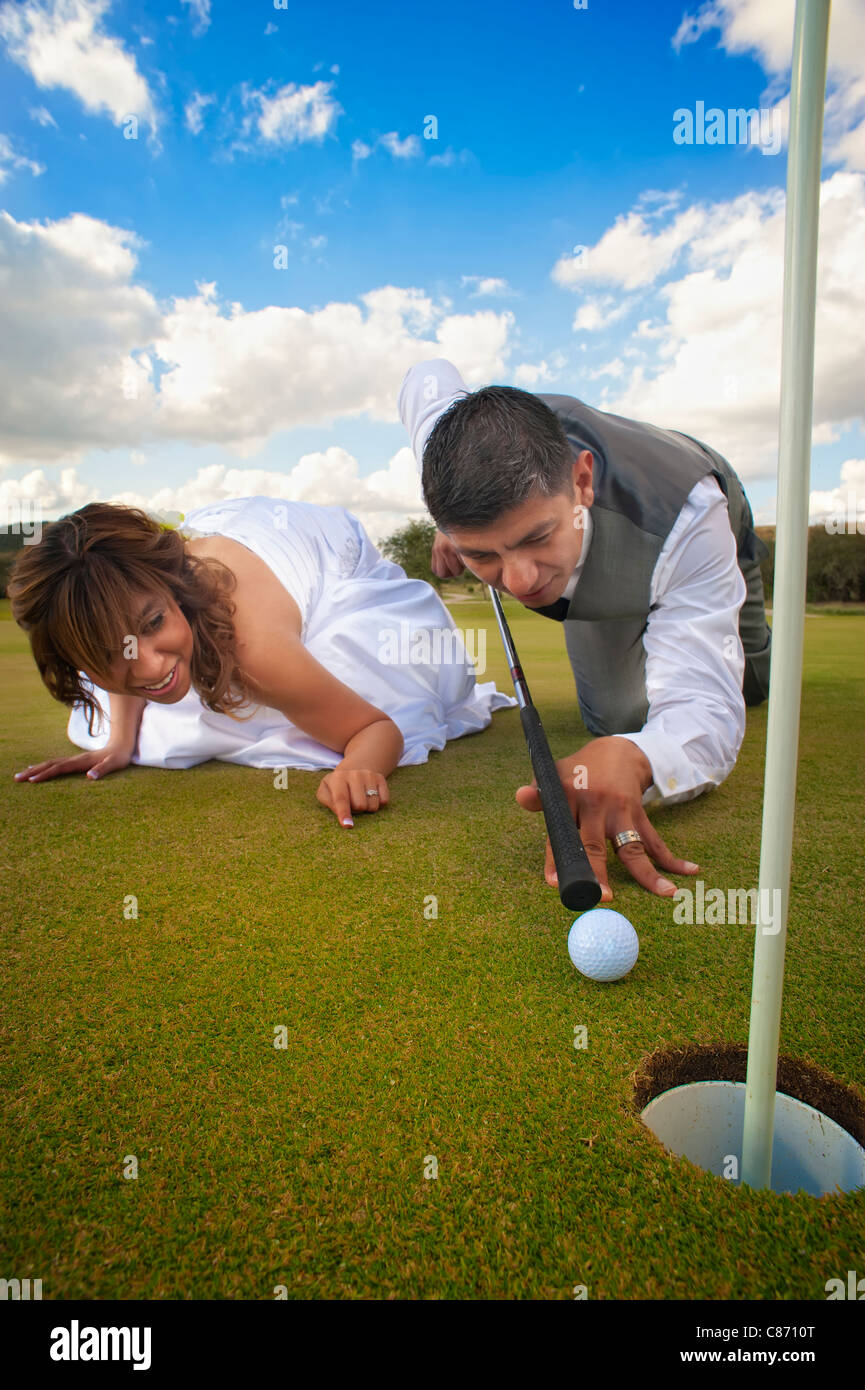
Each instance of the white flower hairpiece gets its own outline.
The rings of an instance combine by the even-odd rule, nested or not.
[[[184,537],[188,540],[203,538],[209,533],[198,531],[184,522],[185,514],[178,511],[168,510],[151,510],[147,509],[146,515],[164,530],[177,530],[182,531]]]
[[[184,518],[184,514],[177,511],[150,511],[148,510],[146,514],[164,529],[169,529],[173,530],[178,529]]]

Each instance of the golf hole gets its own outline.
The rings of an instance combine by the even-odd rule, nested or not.
[[[636,1107],[642,1120],[667,1150],[739,1187],[746,1085],[747,1047],[721,1044],[661,1050],[644,1059],[634,1075]],[[771,1187],[774,1193],[804,1192],[813,1196],[838,1195],[865,1187],[865,1102],[855,1090],[841,1083],[819,1067],[782,1055],[778,1063]]]

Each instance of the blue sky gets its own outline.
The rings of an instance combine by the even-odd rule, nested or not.
[[[492,380],[576,395],[592,404],[704,437],[739,469],[760,518],[773,520],[787,104],[793,16],[792,0],[713,0],[703,5],[588,2],[389,4],[127,4],[96,0],[21,0],[0,5],[0,266],[16,289],[0,309],[5,407],[0,413],[0,498],[37,498],[50,516],[97,497],[180,511],[223,496],[264,492],[350,506],[378,539],[422,506],[394,401],[405,369],[426,356],[450,356],[472,386]],[[816,508],[865,483],[859,328],[865,309],[861,224],[865,218],[865,93],[860,75],[865,19],[855,0],[834,0],[827,109],[812,482]],[[674,112],[698,108],[763,110],[753,143],[676,144]]]

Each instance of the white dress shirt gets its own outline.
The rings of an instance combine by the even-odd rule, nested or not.
[[[726,779],[735,763],[745,731],[745,706],[742,691],[744,655],[738,632],[738,615],[747,595],[724,495],[714,476],[703,477],[690,492],[665,542],[652,575],[647,626],[643,636],[648,713],[643,729],[621,734],[642,749],[651,766],[654,781],[643,795],[643,804],[669,804],[689,800]],[[419,469],[426,440],[438,418],[455,400],[469,392],[456,367],[442,358],[416,364],[406,375],[399,394],[399,414],[409,434]],[[591,542],[591,512],[589,508],[580,558],[562,596],[573,597]]]

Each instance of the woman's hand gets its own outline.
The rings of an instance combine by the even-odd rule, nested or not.
[[[333,811],[343,826],[353,826],[352,812],[374,812],[389,803],[388,783],[384,775],[378,772],[353,767],[335,769],[324,777],[319,785],[316,795],[321,804]]]
[[[125,768],[131,761],[133,750],[112,746],[110,744],[99,750],[89,750],[76,755],[49,759],[14,774],[16,781],[40,782],[62,775],[76,773],[84,773],[94,781],[110,773]]]

